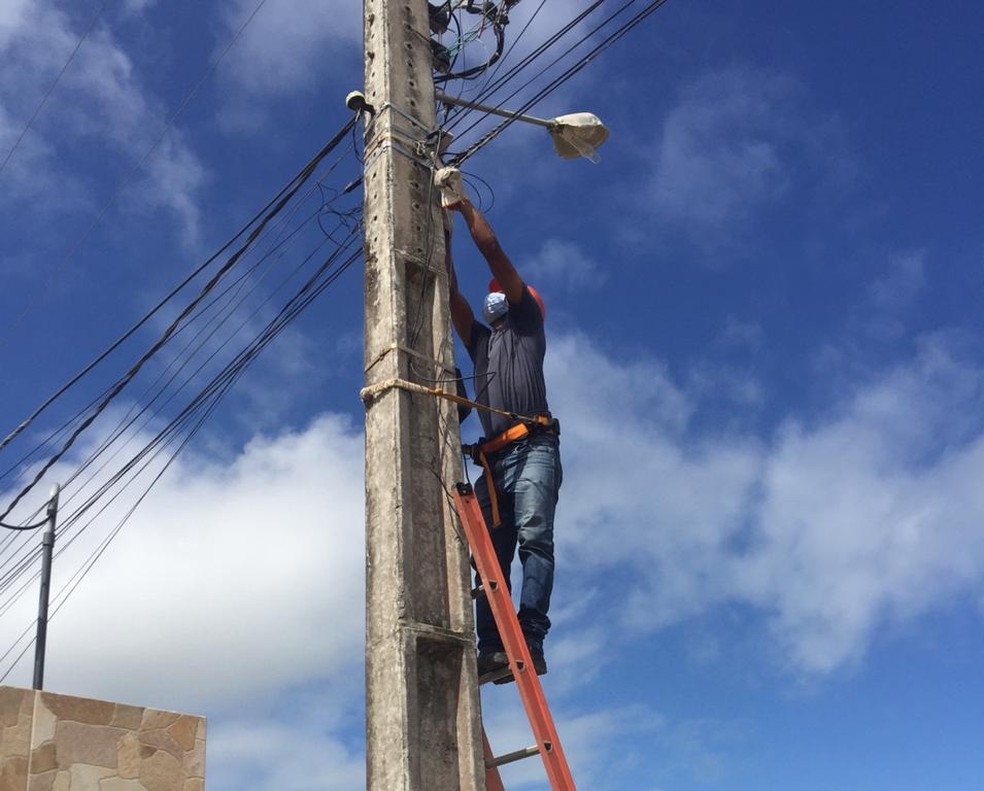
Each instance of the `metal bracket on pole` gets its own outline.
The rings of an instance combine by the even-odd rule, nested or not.
[[[436,100],[446,104],[479,110],[486,113],[517,120],[551,129],[557,122],[553,119],[544,119],[517,112],[511,111],[477,102],[450,96],[438,90],[435,94]]]

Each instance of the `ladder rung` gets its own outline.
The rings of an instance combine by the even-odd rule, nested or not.
[[[527,748],[521,749],[498,757],[494,757],[486,762],[486,767],[488,768],[501,766],[540,754],[538,746],[534,745]]]
[[[471,595],[474,600],[482,596],[486,596],[488,595],[486,590],[484,584],[480,584],[475,588],[471,590]],[[489,587],[492,591],[498,590],[498,586],[499,584],[497,580],[490,580]]]

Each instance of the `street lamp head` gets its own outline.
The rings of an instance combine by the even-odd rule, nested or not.
[[[581,112],[553,118],[549,129],[556,152],[565,159],[584,157],[596,163],[600,160],[596,150],[607,138],[608,130],[597,116],[591,113]]]
[[[572,159],[583,156],[594,162],[599,161],[596,149],[604,142],[608,135],[608,130],[596,115],[585,112],[569,114],[550,119],[544,119],[448,95],[438,91],[435,94],[436,99],[444,104],[465,107],[506,118],[547,128],[553,140],[555,149],[560,156],[567,159]]]

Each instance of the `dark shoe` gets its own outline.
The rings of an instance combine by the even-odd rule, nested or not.
[[[546,663],[542,649],[530,649],[533,668],[538,676],[546,674],[548,672]],[[511,671],[507,675],[503,675],[491,679],[495,684],[500,685],[509,683],[514,680]]]
[[[538,676],[545,675],[548,671],[547,664],[542,649],[537,650],[533,649],[530,650],[533,666]]]
[[[508,671],[509,666],[507,654],[503,651],[480,653],[477,659],[477,672],[480,679],[496,674],[500,674],[504,670]]]

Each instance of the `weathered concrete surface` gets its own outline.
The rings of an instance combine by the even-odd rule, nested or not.
[[[367,654],[367,788],[371,791],[485,791],[467,551],[458,538],[442,484],[450,486],[461,479],[458,427],[453,407],[429,396],[386,387],[366,407]],[[435,122],[428,6],[426,0],[365,0],[365,94],[376,113],[367,128],[364,181],[365,265],[365,385],[371,388],[397,379],[434,383],[454,379],[443,229],[428,161],[433,161],[437,139],[428,135]]]
[[[0,686],[0,791],[204,791],[205,721],[200,717],[148,708]]]

